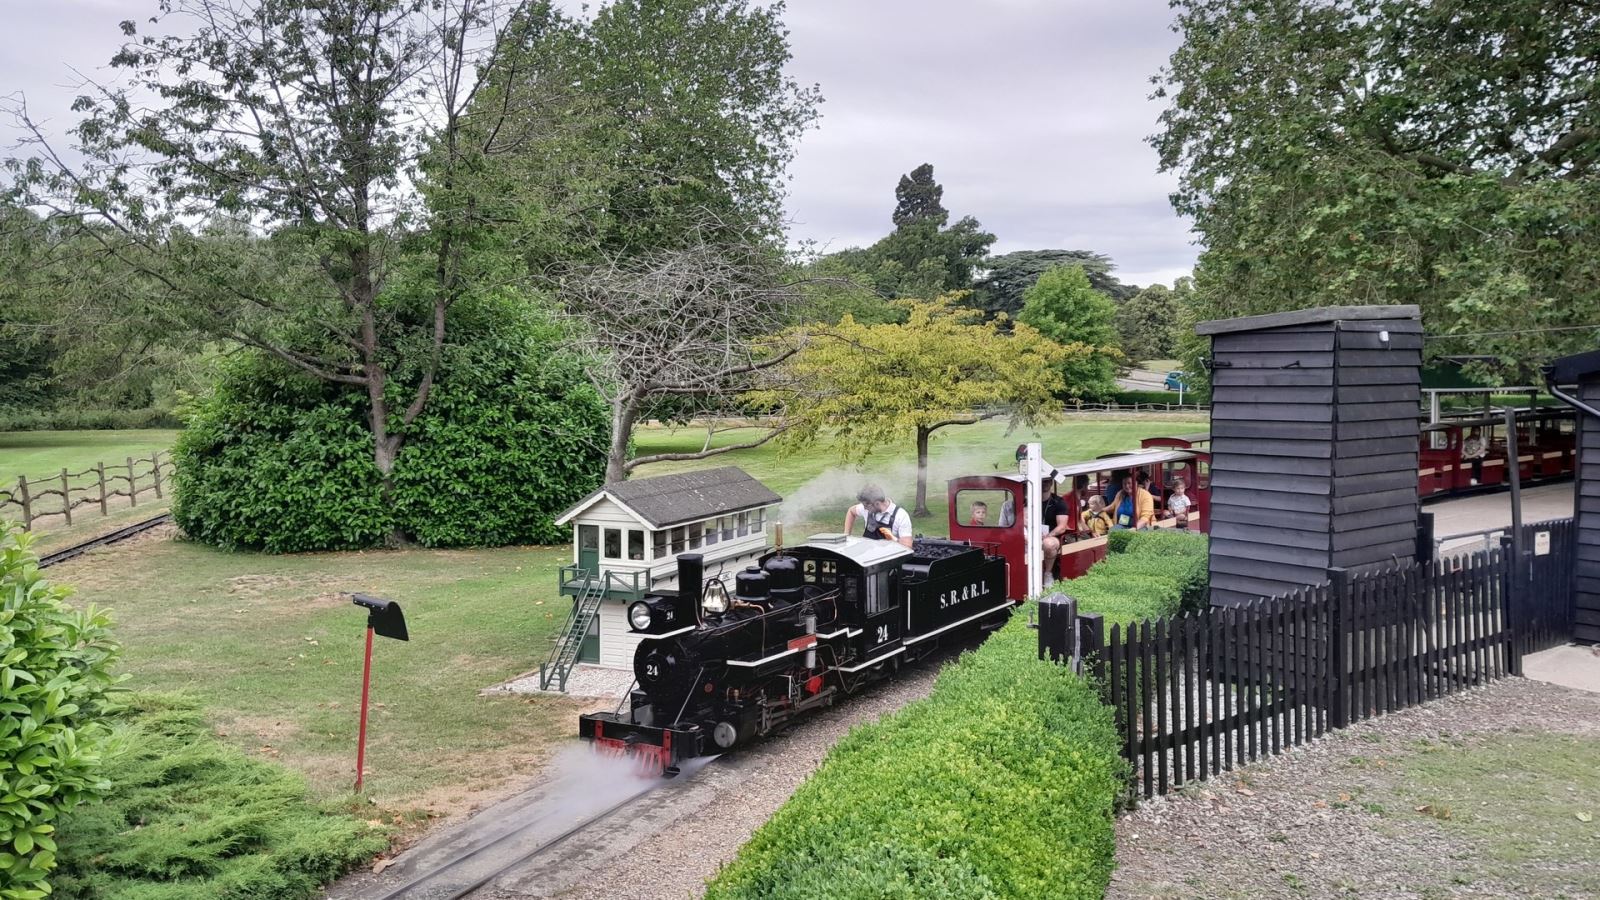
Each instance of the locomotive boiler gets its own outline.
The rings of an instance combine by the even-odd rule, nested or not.
[[[623,710],[581,715],[578,733],[605,751],[630,754],[655,771],[674,774],[680,761],[723,752],[768,734],[809,711],[826,706],[933,649],[943,639],[1002,622],[1017,599],[1008,597],[1007,562],[967,542],[918,538],[910,549],[896,542],[820,534],[801,546],[769,552],[758,564],[735,574],[731,590],[722,580],[706,580],[700,554],[678,555],[678,589],[651,592],[628,608],[629,626],[642,637],[633,659],[636,682]]]

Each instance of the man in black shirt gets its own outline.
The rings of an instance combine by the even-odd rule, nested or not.
[[[1054,583],[1054,569],[1064,538],[1070,527],[1067,502],[1056,494],[1056,484],[1053,478],[1047,477],[1041,482],[1041,524],[1044,530],[1041,542],[1043,557],[1043,585],[1048,586]]]

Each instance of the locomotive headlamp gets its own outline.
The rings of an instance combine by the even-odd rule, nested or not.
[[[644,631],[649,629],[652,621],[652,613],[647,603],[640,601],[632,604],[629,608],[629,620],[633,629],[637,631]]]

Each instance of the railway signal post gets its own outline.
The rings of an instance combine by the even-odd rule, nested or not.
[[[353,604],[368,610],[362,682],[356,768],[357,772],[354,790],[358,793],[362,790],[364,781],[364,763],[373,640],[374,634],[402,641],[409,641],[408,634],[402,610],[397,602],[360,593],[351,594]]]

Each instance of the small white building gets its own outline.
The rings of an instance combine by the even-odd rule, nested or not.
[[[767,549],[766,531],[772,511],[783,499],[736,466],[711,469],[606,484],[565,511],[555,524],[573,526],[573,564],[560,570],[560,591],[576,603],[593,579],[602,579],[606,592],[576,661],[630,669],[638,640],[626,622],[626,606],[653,588],[676,588],[676,555],[687,552],[702,553],[707,580],[723,577],[731,588],[733,574],[756,562]]]

